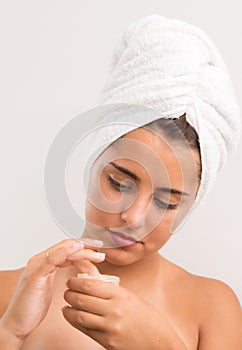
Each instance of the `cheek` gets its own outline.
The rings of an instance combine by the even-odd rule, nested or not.
[[[85,215],[86,217],[87,222],[91,223],[92,224],[100,226],[99,225],[101,221],[102,223],[104,216],[105,218],[105,212],[102,211],[98,209],[87,200],[86,205]]]
[[[158,209],[153,207],[147,214],[146,219],[146,226],[149,232],[151,233],[154,231],[159,234],[162,233],[171,232],[172,222],[173,224],[176,213],[175,212],[171,210],[166,210],[168,211]]]
[[[173,214],[168,212],[160,221],[155,227],[144,239],[147,245],[148,249],[155,250],[157,250],[161,248],[167,241],[170,238],[171,234],[171,228],[174,217],[174,212]]]
[[[158,241],[162,237],[170,236],[171,232],[171,229],[172,223],[174,219],[174,213],[173,215],[168,212],[163,218],[159,224],[157,226],[155,230],[155,232],[158,238]]]
[[[159,226],[147,236],[144,240],[145,245],[148,251],[152,252],[157,251],[163,247],[170,238],[172,234],[171,234],[169,229],[166,228],[168,227],[163,226]]]
[[[94,206],[88,201],[86,202],[85,217],[87,222],[96,226],[101,227],[109,227],[112,222],[116,220],[116,214],[111,213],[103,211]]]

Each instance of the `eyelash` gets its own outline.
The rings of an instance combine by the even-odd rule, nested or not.
[[[129,186],[123,185],[117,181],[115,180],[110,176],[108,176],[108,180],[112,186],[115,190],[120,192],[121,190],[124,191],[133,190],[133,188]]]
[[[117,191],[125,191],[132,190],[134,189],[128,186],[123,185],[117,181],[115,180],[110,176],[108,176],[108,180],[113,188]],[[164,209],[172,210],[177,209],[178,204],[168,204],[156,198],[154,198],[155,203],[160,207]]]
[[[168,204],[155,198],[154,199],[158,206],[169,210],[173,210],[177,209],[177,206],[179,205],[175,204]]]

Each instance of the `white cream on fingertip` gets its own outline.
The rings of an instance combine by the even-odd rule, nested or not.
[[[99,259],[105,259],[105,253],[95,252],[94,253],[95,257]]]
[[[93,246],[94,247],[102,247],[103,245],[103,241],[99,240],[95,240],[88,238],[80,238],[79,241],[83,243],[85,245]]]

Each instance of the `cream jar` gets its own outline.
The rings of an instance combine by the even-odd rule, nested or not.
[[[101,274],[97,276],[98,275],[90,275],[86,273],[80,273],[76,276],[80,278],[94,279],[101,280],[106,282],[113,283],[115,285],[119,285],[120,279],[118,276],[110,275]]]

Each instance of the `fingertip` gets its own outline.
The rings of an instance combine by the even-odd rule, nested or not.
[[[65,306],[61,308],[61,309],[63,313],[65,309],[69,308],[69,306],[67,305],[65,305]]]
[[[75,276],[72,276],[74,277],[70,277],[68,280],[67,278],[66,285],[69,290],[71,290],[71,280],[75,278]]]
[[[93,254],[96,259],[97,257],[97,259],[102,261],[105,260],[105,253],[98,252],[94,252]]]
[[[88,238],[80,238],[80,242],[81,241],[86,245],[84,246],[100,248],[103,246],[103,241],[99,240],[92,239]]]
[[[67,310],[71,308],[67,305],[65,305],[65,306],[61,308],[62,313],[64,318],[66,319],[68,313]]]
[[[72,255],[73,254],[84,248],[84,246],[83,242],[76,241],[76,242],[72,244],[72,245],[67,248],[68,250],[68,254]]]
[[[84,243],[80,241],[76,241],[72,246],[73,249],[84,248]]]

